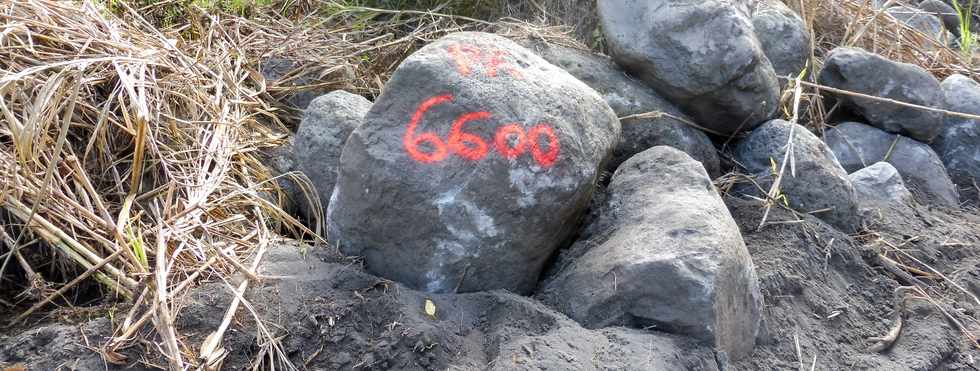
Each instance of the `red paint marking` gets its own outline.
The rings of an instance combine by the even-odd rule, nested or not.
[[[454,62],[459,73],[464,76],[468,76],[472,73],[474,64],[483,65],[487,75],[491,77],[497,77],[499,70],[507,71],[511,76],[519,79],[523,78],[522,73],[505,58],[511,56],[503,50],[493,49],[488,53],[475,46],[468,44],[457,44],[448,45],[447,51]]]
[[[482,159],[488,154],[488,145],[483,139],[476,135],[462,132],[463,127],[468,121],[485,120],[491,117],[490,112],[471,112],[460,116],[453,124],[448,140],[449,148],[461,157],[473,161],[477,161]]]
[[[452,95],[447,94],[430,98],[422,103],[417,109],[409,123],[407,130],[403,138],[403,143],[409,155],[417,161],[424,163],[432,163],[442,161],[448,156],[448,152],[446,144],[435,134],[430,132],[416,136],[415,131],[419,123],[427,111],[433,107],[443,103],[450,102],[454,99]],[[422,152],[418,145],[428,142],[433,147],[433,151],[429,153]]]
[[[526,134],[524,129],[519,123],[512,123],[502,127],[496,132],[495,139],[496,150],[509,159],[513,159],[519,156],[525,152],[526,144]],[[509,145],[512,138],[514,141],[514,146]]]
[[[416,133],[418,126],[427,112],[435,106],[454,101],[454,96],[447,94],[433,97],[422,102],[417,108],[408,124],[403,140],[403,144],[408,155],[415,161],[428,164],[443,161],[452,153],[464,159],[475,162],[482,160],[490,153],[491,145],[478,135],[464,132],[465,125],[471,121],[488,120],[493,116],[487,111],[471,112],[460,115],[453,121],[448,137],[444,140],[433,132]],[[529,147],[533,159],[542,167],[549,168],[557,162],[560,151],[560,142],[555,130],[550,124],[540,123],[526,131],[521,123],[509,123],[497,129],[493,138],[493,146],[505,158],[514,159],[525,153]],[[426,152],[421,146],[424,142],[430,147]],[[547,143],[541,144],[542,136]]]
[[[464,76],[469,76],[472,70],[472,64],[477,63],[481,63],[482,57],[482,51],[474,46],[465,44],[451,44],[447,50],[456,64],[459,73]]]
[[[554,130],[550,125],[544,124],[538,124],[529,130],[528,135],[531,142],[531,149],[532,157],[543,167],[547,168],[552,166],[557,160],[559,153],[559,140]],[[548,139],[548,152],[543,152],[539,143],[539,137],[543,135]]]
[[[489,76],[496,77],[498,69],[502,67],[513,77],[520,79],[523,78],[522,74],[512,65],[504,59],[504,57],[510,55],[500,50],[495,50],[487,63],[487,72]]]

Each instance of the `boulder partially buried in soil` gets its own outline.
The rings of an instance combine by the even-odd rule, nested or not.
[[[961,32],[960,28],[961,22],[957,12],[954,7],[940,0],[927,0],[918,4],[916,7],[928,13],[935,15],[941,19],[945,27],[950,33],[956,37],[959,37]]]
[[[980,120],[947,115],[942,130],[934,143],[933,147],[939,155],[953,181],[963,190],[974,190],[980,176]],[[942,82],[942,86],[948,110],[967,114],[980,115],[980,84],[965,76],[956,74],[947,78]]]
[[[752,22],[757,36],[767,57],[772,64],[776,74],[783,77],[789,76],[796,77],[803,71],[811,54],[812,50],[810,35],[802,18],[780,0],[765,0],[760,3],[752,18]]]
[[[928,145],[900,135],[891,134],[868,125],[854,122],[846,122],[824,132],[824,140],[847,172],[854,172],[880,161],[888,162],[896,168],[912,191],[919,196],[921,201],[935,203],[951,207],[957,206],[959,202],[957,192],[938,155]]]
[[[622,134],[608,168],[613,169],[633,155],[658,145],[667,145],[683,151],[702,163],[712,177],[721,175],[718,154],[709,137],[703,132],[695,127],[696,123],[672,104],[661,97],[651,88],[632,78],[609,58],[584,51],[543,42],[527,42],[523,44],[553,64],[562,68],[600,93],[617,115],[622,118]],[[626,118],[634,115],[640,115],[632,118]]]
[[[938,41],[943,45],[948,42],[950,37],[945,28],[943,20],[931,12],[911,6],[899,6],[888,8],[885,12],[911,28],[920,32],[932,39]]]
[[[337,172],[342,151],[351,133],[363,122],[364,117],[371,108],[372,103],[362,96],[338,90],[316,98],[309,105],[304,112],[303,118],[294,139],[293,149],[298,167],[305,173],[319,194],[321,207],[326,207],[337,179]],[[310,208],[300,209],[309,218]]]
[[[557,273],[546,282],[540,295],[542,299],[588,328],[619,326],[646,328],[687,335],[706,341],[735,359],[750,354],[760,325],[762,301],[752,261],[741,239],[740,232],[702,166],[684,153],[669,147],[659,146],[645,151],[625,162],[614,175],[590,238],[579,242],[563,258]]]
[[[888,60],[878,55],[855,48],[840,47],[833,50],[826,59],[818,78],[819,83],[832,87],[862,94],[930,107],[943,107],[943,97],[938,80],[929,72],[918,66]],[[926,143],[931,142],[939,132],[942,122],[942,114],[935,112],[902,106],[876,99],[840,94],[835,94],[837,100],[866,119],[871,125],[892,133],[901,134]]]
[[[801,212],[811,212],[825,221],[846,232],[852,232],[860,228],[860,218],[858,213],[854,189],[847,177],[847,173],[841,166],[829,148],[817,137],[802,126],[777,119],[769,122],[759,127],[737,145],[734,152],[736,160],[751,174],[756,175],[756,180],[767,192],[778,175],[773,172],[773,164],[778,169],[784,169],[780,183],[779,190],[791,206]],[[790,153],[793,166],[782,166],[788,146],[794,150]],[[793,139],[791,145],[789,140],[792,134]]]
[[[659,0],[605,0],[598,2],[599,14],[608,47],[613,59],[631,73],[652,86],[672,102],[677,104],[700,124],[723,135],[750,130],[776,114],[780,89],[772,66],[764,53],[750,21],[744,12],[728,2],[712,0],[695,1]]]
[[[601,168],[618,140],[621,128],[615,114],[596,92],[567,73],[507,39],[484,33],[455,33],[430,44],[408,57],[397,69],[360,127],[353,132],[342,155],[338,181],[328,209],[329,238],[348,254],[362,256],[369,271],[429,292],[462,292],[501,289],[527,294],[534,286],[546,260],[560,244],[574,232],[591,197]]]
[[[857,171],[850,174],[849,177],[859,197],[863,204],[877,202],[882,202],[898,204],[907,204],[912,201],[913,197],[911,193],[907,188],[901,176],[895,167],[886,162],[877,162],[872,165]]]

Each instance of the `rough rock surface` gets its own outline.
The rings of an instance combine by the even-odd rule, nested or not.
[[[572,235],[592,195],[600,170],[621,135],[618,118],[598,93],[574,77],[509,40],[485,33],[456,33],[435,41],[410,56],[399,66],[359,128],[351,136],[343,152],[338,181],[328,209],[329,237],[347,254],[362,256],[369,271],[429,292],[467,292],[502,288],[525,294],[533,288],[544,263],[562,241]]]
[[[943,128],[933,145],[933,147],[939,155],[953,181],[963,190],[968,190],[967,194],[975,193],[974,182],[980,179],[980,120],[975,120],[953,116],[946,116]],[[980,115],[980,84],[969,78],[957,74],[949,77],[942,82],[942,86],[948,110],[975,115]]]
[[[782,167],[790,134],[793,134],[792,146],[793,168],[787,165],[780,184],[780,190],[791,206],[802,212],[810,212],[824,210],[816,213],[818,217],[845,231],[853,231],[860,227],[860,220],[857,210],[855,191],[847,177],[847,173],[841,166],[829,148],[817,137],[802,126],[776,119],[759,127],[737,145],[734,155],[737,161],[751,174],[756,176],[756,180],[765,190],[769,189],[775,177],[772,170],[772,163],[776,163],[777,169]],[[795,168],[795,177],[791,172]]]
[[[886,162],[878,162],[850,174],[849,177],[861,201],[884,202],[890,202],[898,204],[907,204],[912,201],[913,197],[911,193],[907,188],[898,171],[895,167]]]
[[[301,187],[289,173],[301,171],[297,162],[294,148],[293,139],[278,147],[273,148],[263,153],[263,163],[269,167],[272,176],[277,178],[276,180],[283,193],[286,198],[281,204],[285,205],[284,211],[296,216],[309,217],[311,204],[306,200]],[[280,200],[270,196],[268,200],[275,202]]]
[[[681,151],[660,145],[645,151],[625,162],[616,172],[607,190],[608,195],[599,212],[599,219],[591,226],[592,238],[578,242],[564,258],[564,264],[544,286],[541,295],[544,300],[588,328],[601,328],[611,326],[654,327],[662,331],[689,335],[707,342],[736,359],[750,354],[760,325],[762,302],[752,261],[746,250],[737,227],[702,166]]]
[[[523,44],[549,62],[562,68],[600,93],[617,115],[621,118],[634,115],[659,112],[663,115],[622,120],[622,134],[610,164],[610,169],[614,169],[631,156],[658,145],[665,145],[680,149],[702,163],[712,177],[721,175],[717,151],[707,135],[693,126],[693,120],[672,104],[661,97],[652,89],[641,82],[632,78],[609,58],[586,51],[540,42],[530,41]]]
[[[869,53],[861,49],[840,47],[833,50],[827,58],[818,78],[819,83],[839,89],[931,107],[942,107],[943,97],[938,81],[932,74],[918,66],[890,61],[876,54]],[[836,95],[839,101],[866,119],[871,125],[890,132],[904,135],[929,144],[938,133],[942,122],[942,114],[905,107],[867,98],[842,95]]]
[[[885,12],[901,22],[935,40],[944,43],[949,41],[949,36],[945,28],[943,20],[938,16],[930,12],[915,7],[907,6],[898,6],[888,8]]]
[[[733,5],[715,0],[693,1],[649,0],[605,0],[598,2],[599,15],[610,53],[615,60],[628,71],[653,87],[692,116],[700,124],[723,135],[749,130],[770,118],[776,113],[780,90],[773,67],[766,57],[756,36],[751,21]]]
[[[849,172],[853,172],[880,161],[888,162],[896,168],[912,191],[924,201],[954,207],[958,205],[958,194],[938,155],[927,145],[900,135],[891,134],[868,125],[854,122],[846,122],[824,132],[824,140],[834,153],[842,166]]]
[[[924,11],[932,14],[940,18],[947,31],[956,37],[960,37],[960,31],[961,21],[958,16],[956,10],[950,5],[939,0],[927,0],[918,4],[916,7]]]
[[[798,76],[805,68],[812,51],[810,35],[802,18],[780,0],[766,0],[761,2],[758,8],[753,14],[752,21],[756,34],[766,55],[778,76]]]
[[[309,105],[304,112],[303,118],[294,139],[293,148],[298,167],[306,174],[319,194],[321,206],[326,208],[337,179],[337,169],[340,163],[340,156],[349,136],[363,121],[372,104],[366,98],[344,91],[337,90],[316,98]],[[308,217],[310,211],[308,207],[300,210]]]

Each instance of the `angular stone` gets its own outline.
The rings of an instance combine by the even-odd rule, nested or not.
[[[836,156],[841,165],[849,172],[853,172],[880,161],[888,162],[896,168],[914,194],[920,195],[922,200],[952,207],[958,206],[958,196],[956,190],[939,157],[928,145],[899,135],[891,134],[868,125],[854,122],[846,122],[824,132],[824,140]]]
[[[840,47],[833,50],[826,59],[818,78],[819,83],[832,87],[877,97],[885,98],[930,107],[943,107],[943,96],[938,81],[932,74],[918,66],[890,61],[878,55],[855,48]],[[871,125],[889,132],[905,135],[917,140],[928,143],[936,137],[941,126],[942,114],[893,104],[867,98],[839,94],[835,97],[846,107],[851,109],[866,119]]]
[[[599,13],[609,51],[616,62],[691,115],[695,121],[713,131],[725,135],[750,130],[776,114],[780,89],[772,66],[766,57],[747,14],[731,3],[714,0],[605,0],[598,2]]]
[[[755,130],[735,148],[735,159],[751,174],[755,175],[758,184],[768,191],[775,178],[772,168],[773,161],[778,169],[782,167],[791,132],[793,137],[791,154],[793,167],[786,165],[779,189],[792,207],[802,212],[814,212],[817,217],[846,232],[856,231],[860,226],[860,218],[858,213],[854,189],[847,177],[847,173],[838,162],[829,148],[817,137],[802,126],[776,119],[764,124]],[[795,177],[791,170],[795,170]]]
[[[908,204],[913,200],[913,196],[906,186],[901,176],[895,167],[886,162],[877,162],[872,165],[848,175],[858,195],[863,203],[868,201],[875,202],[883,202],[901,204]]]
[[[345,91],[338,90],[316,98],[312,101],[304,112],[303,118],[294,139],[294,156],[299,169],[305,173],[319,194],[321,207],[326,208],[337,179],[337,171],[342,151],[350,134],[363,122],[364,117],[371,108],[372,103],[365,98]],[[310,208],[300,209],[309,219]]]
[[[614,169],[631,156],[658,145],[670,146],[683,151],[702,163],[712,177],[721,175],[717,151],[710,139],[705,133],[695,128],[693,120],[659,95],[651,88],[632,78],[607,57],[576,49],[540,42],[528,42],[524,45],[551,63],[562,68],[600,93],[606,101],[619,117],[650,113],[662,113],[657,116],[626,119],[622,121],[622,134],[610,164],[610,169]]]
[[[980,121],[948,115],[945,118],[943,128],[933,145],[945,166],[953,182],[972,196],[975,192],[975,184],[980,183],[980,136]],[[980,84],[965,76],[956,74],[949,77],[942,82],[942,86],[948,110],[967,114],[980,115]]]
[[[756,34],[768,59],[772,64],[776,74],[783,77],[788,76],[796,77],[803,71],[811,54],[812,50],[810,35],[802,18],[780,0],[766,0],[761,2],[758,8],[753,14],[752,21]]]
[[[594,233],[588,240],[579,241],[564,258],[557,274],[544,284],[541,298],[588,328],[623,326],[642,328],[654,326],[661,331],[688,335],[708,342],[735,359],[750,354],[760,327],[762,300],[753,264],[735,223],[702,166],[687,155],[673,148],[660,146],[647,150],[625,162],[616,172],[608,189],[608,195],[599,212],[599,219],[590,227]]]
[[[542,267],[561,242],[576,232],[577,224],[589,203],[602,165],[610,155],[620,135],[620,125],[614,112],[592,88],[508,39],[485,33],[455,33],[439,39],[409,56],[397,69],[361,125],[352,134],[343,152],[338,181],[328,209],[329,238],[347,254],[363,256],[367,269],[377,274],[429,292],[462,292],[503,289],[526,294],[535,286]]]

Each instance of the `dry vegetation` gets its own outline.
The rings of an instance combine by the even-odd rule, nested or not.
[[[222,357],[221,339],[235,314],[248,313],[249,304],[239,299],[227,309],[224,323],[201,349],[192,349],[172,327],[187,289],[202,281],[224,281],[238,299],[252,280],[232,285],[230,276],[239,272],[252,279],[264,252],[285,236],[315,241],[317,234],[282,211],[283,200],[276,181],[259,160],[262,150],[280,145],[296,120],[296,113],[282,98],[299,90],[345,89],[369,96],[377,95],[397,63],[418,47],[451,31],[487,29],[517,37],[542,37],[572,45],[602,47],[596,32],[590,1],[484,1],[462,9],[437,1],[409,11],[391,11],[368,6],[399,7],[398,2],[335,2],[303,0],[232,9],[199,7],[196,2],[9,0],[0,4],[0,221],[8,225],[0,230],[0,309],[14,313],[11,325],[38,320],[51,307],[72,305],[84,291],[101,290],[113,302],[125,303],[128,309],[114,317],[116,339],[99,346],[108,362],[123,361],[116,351],[146,339],[159,344],[172,368],[219,364]],[[806,17],[815,34],[815,67],[824,53],[836,45],[854,45],[927,68],[941,76],[956,72],[973,75],[971,60],[872,10],[865,0],[787,0]],[[263,349],[255,367],[291,367],[259,320]],[[269,81],[262,77],[262,64],[273,58],[291,60],[295,65],[281,80]],[[825,111],[810,84],[800,99],[817,127]],[[518,16],[537,25],[513,20],[498,22],[502,16]],[[301,182],[301,174],[286,174]],[[564,23],[566,28],[544,27]]]

